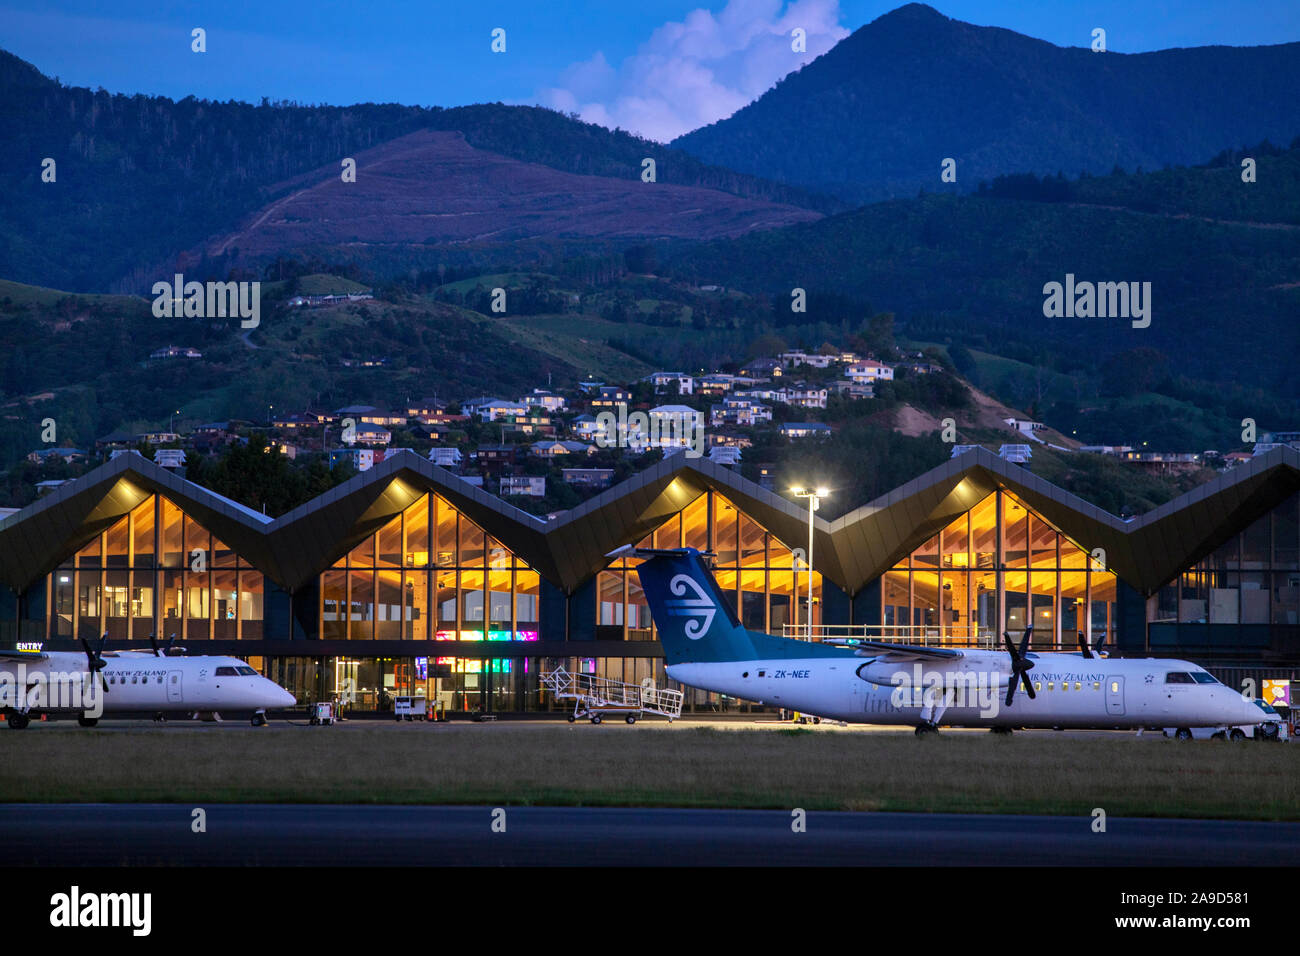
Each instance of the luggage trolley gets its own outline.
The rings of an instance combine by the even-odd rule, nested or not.
[[[588,674],[570,674],[563,666],[540,675],[540,682],[559,700],[574,699],[574,711],[567,719],[571,723],[584,716],[594,724],[600,724],[605,715],[623,715],[627,724],[633,724],[646,713],[668,717],[669,723],[680,716],[684,695],[681,691],[656,688],[648,678],[640,684],[632,684]]]

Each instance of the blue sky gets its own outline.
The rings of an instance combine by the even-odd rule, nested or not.
[[[857,28],[901,4],[896,0],[723,0],[716,2],[577,0],[483,0],[479,2],[340,2],[293,0],[190,2],[0,0],[0,46],[68,84],[171,96],[259,101],[262,97],[337,104],[371,101],[450,106],[478,102],[539,102],[663,139],[727,115]],[[1300,41],[1300,3],[1295,0],[1240,2],[1109,0],[1091,3],[990,0],[951,0],[931,3],[944,15],[979,24],[1005,27],[1064,46],[1088,46],[1093,27],[1105,27],[1110,51],[1127,52],[1213,44],[1244,45]],[[809,51],[801,57],[789,53],[789,29],[796,24],[806,28]],[[492,54],[489,35],[494,27],[506,28],[507,53]],[[190,29],[207,30],[207,54],[190,52]]]

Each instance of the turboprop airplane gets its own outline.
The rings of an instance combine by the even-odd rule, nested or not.
[[[1031,631],[1026,629],[1018,645],[1004,633],[1006,651],[922,646],[864,639],[801,641],[748,630],[741,625],[731,601],[722,594],[700,551],[691,548],[662,550],[625,547],[611,555],[646,559],[636,568],[665,652],[667,676],[693,687],[845,722],[910,725],[922,736],[943,726],[984,727],[1003,734],[1018,728],[1078,728],[1107,729],[1176,727],[1177,736],[1191,738],[1191,728],[1260,725],[1260,708],[1192,662],[1169,659],[1100,657],[1081,637],[1079,653],[1029,651]]]
[[[83,638],[84,653],[0,651],[0,702],[10,729],[26,729],[33,713],[69,711],[79,713],[78,722],[83,727],[94,727],[102,714],[114,712],[152,712],[158,718],[169,712],[215,713],[220,710],[253,710],[252,726],[266,725],[266,710],[289,707],[296,703],[294,696],[237,658],[220,656],[187,656],[170,653],[173,639],[161,647],[151,635],[152,650],[104,651],[106,633],[95,649]]]

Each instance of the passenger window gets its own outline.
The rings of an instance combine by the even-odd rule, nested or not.
[[[1117,681],[1112,681],[1110,688],[1111,693],[1117,693],[1119,685]]]
[[[1095,690],[1099,690],[1100,688],[1100,682],[1093,682],[1093,689]]]
[[[1076,691],[1080,691],[1081,689],[1081,683],[1079,682],[1075,682],[1074,689]]]
[[[1035,691],[1041,691],[1042,687],[1041,681],[1035,681],[1034,683]]]
[[[1054,690],[1055,686],[1054,682],[1048,682],[1048,683],[1047,687],[1049,692]]]

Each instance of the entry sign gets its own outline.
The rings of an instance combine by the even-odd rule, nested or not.
[[[1275,706],[1279,704],[1289,707],[1291,703],[1290,698],[1290,680],[1271,680],[1267,679],[1262,682],[1262,695],[1266,703]]]

